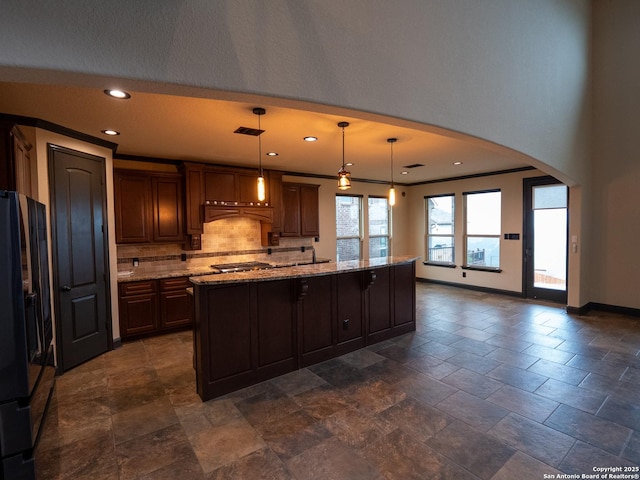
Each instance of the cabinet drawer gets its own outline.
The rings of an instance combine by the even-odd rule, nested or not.
[[[160,279],[160,292],[168,291],[177,290],[182,290],[187,288],[191,286],[190,281],[189,283],[188,277],[181,277],[177,278]]]
[[[128,296],[145,294],[154,293],[157,291],[157,282],[154,280],[147,280],[149,281],[144,281],[121,283],[119,286],[120,296]]]

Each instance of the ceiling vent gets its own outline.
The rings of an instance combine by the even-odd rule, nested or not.
[[[407,165],[403,166],[403,168],[410,169],[421,167],[425,166],[423,165],[425,164],[416,163],[415,164]]]
[[[253,136],[258,136],[262,134],[266,130],[256,129],[257,128],[243,127],[242,126],[237,128],[234,132],[234,133]]]

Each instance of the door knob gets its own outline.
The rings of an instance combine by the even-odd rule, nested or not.
[[[69,292],[71,291],[71,287],[66,285],[65,286],[61,286],[63,287],[61,288],[63,292]]]

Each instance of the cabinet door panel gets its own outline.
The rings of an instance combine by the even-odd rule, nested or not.
[[[361,272],[354,272],[337,275],[337,309],[338,315],[337,319],[338,339],[338,343],[341,343],[358,338],[363,337],[363,319],[362,296],[362,280]]]
[[[187,326],[191,324],[190,308],[191,310],[190,295],[184,290],[180,291],[164,292],[160,294],[160,328],[169,328],[183,326]]]
[[[239,201],[244,204],[249,203],[258,203],[257,192],[257,181],[258,175],[256,170],[256,174],[239,174],[238,177],[239,197]]]
[[[182,180],[180,176],[170,177],[162,177],[152,176],[152,188],[153,198],[152,203],[154,218],[153,217],[154,231],[154,241],[160,242],[177,241],[182,241],[184,237],[183,218],[182,189]]]
[[[151,204],[151,186],[149,176],[115,172],[114,178],[115,213],[116,223],[116,243],[149,243],[152,239]]]
[[[415,262],[393,266],[394,298],[394,325],[403,325],[415,321]]]
[[[372,271],[375,275],[375,279],[368,289],[367,295],[368,299],[369,325],[369,334],[371,334],[388,330],[392,327],[391,293],[390,276],[390,268],[379,268]]]
[[[198,235],[203,233],[203,217],[204,191],[203,183],[204,169],[202,165],[189,164],[185,164],[184,174],[185,176],[185,191],[186,233],[189,235]]]
[[[297,185],[287,185],[283,184],[282,193],[282,229],[281,236],[300,236],[300,191]]]
[[[272,226],[272,231],[280,233],[282,229],[282,208],[283,204],[282,195],[283,195],[282,188],[282,173],[273,171],[270,171],[268,176],[269,180],[268,188],[270,205],[274,208],[274,214]]]
[[[119,310],[121,335],[124,338],[132,335],[155,332],[157,325],[157,295],[153,293],[151,294],[140,295],[129,297],[124,297],[120,299],[120,306]]]
[[[306,279],[308,287],[307,291],[301,302],[302,316],[302,354],[313,352],[325,348],[333,346],[334,317],[333,313],[332,276],[323,276],[321,277],[310,277]]]
[[[300,185],[300,216],[301,220],[300,235],[304,237],[314,237],[319,236],[319,210],[318,189],[318,185]]]
[[[205,200],[213,202],[214,201],[234,202],[238,200],[236,197],[236,182],[237,176],[234,172],[214,171],[205,171],[204,177],[205,189]]]
[[[240,284],[211,288],[206,291],[206,308],[208,312],[213,312],[207,320],[209,324],[208,328],[209,334],[207,341],[209,345],[209,372],[209,383],[218,380],[252,371],[252,344],[250,284]]]
[[[258,368],[293,358],[295,349],[294,306],[291,296],[291,282],[288,280],[257,283],[258,329]]]

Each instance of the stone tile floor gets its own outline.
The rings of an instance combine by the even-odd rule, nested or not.
[[[40,479],[182,479],[404,480],[409,479],[543,479],[545,474],[592,474],[594,467],[630,467],[633,475],[640,463],[640,319],[595,311],[585,316],[568,315],[560,306],[430,284],[417,285],[417,331],[204,403],[196,396],[190,331],[132,342],[59,376],[51,409],[41,443],[42,460],[38,466]]]

